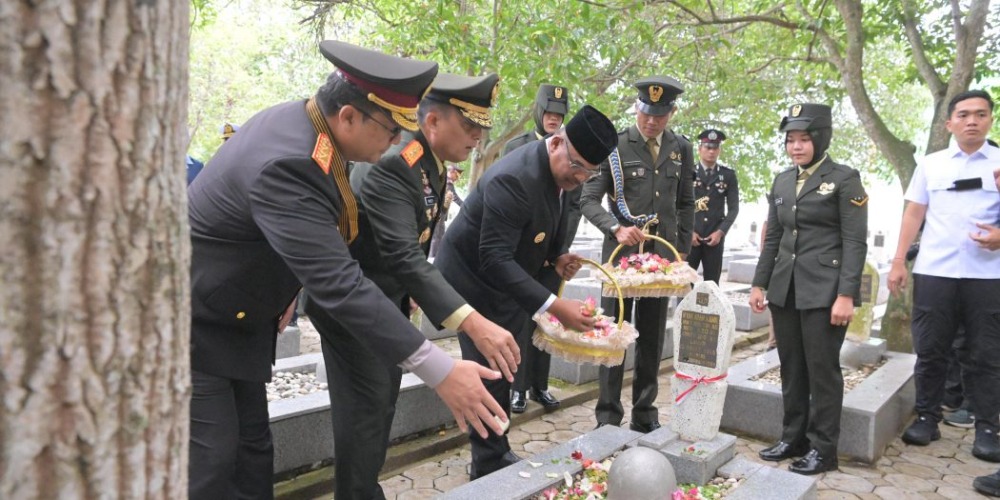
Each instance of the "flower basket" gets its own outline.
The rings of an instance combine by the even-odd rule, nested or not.
[[[616,324],[613,317],[604,316],[593,297],[587,299],[585,306],[590,308],[599,321],[594,330],[583,332],[566,328],[553,315],[546,313],[536,314],[533,318],[537,325],[532,339],[535,346],[544,351],[575,363],[587,363],[608,366],[615,366],[623,364],[626,350],[637,338],[638,333],[634,326],[624,321],[623,310],[623,299],[619,293],[619,317]],[[592,265],[606,274],[612,286],[618,288],[614,280],[599,263],[588,259],[582,259],[582,262]],[[558,292],[561,296],[565,283],[563,281]]]
[[[615,259],[619,252],[624,248],[624,244],[619,244],[602,267],[606,276],[597,276],[604,284],[601,295],[614,298],[617,294],[616,288],[611,286],[611,278],[616,282],[622,296],[626,298],[684,296],[690,291],[692,283],[696,282],[698,278],[697,272],[681,258],[675,247],[665,240],[655,235],[646,234],[645,237],[663,244],[672,251],[675,260],[671,262],[654,253],[642,251],[644,243],[640,243],[639,252],[628,257],[624,257],[616,264]]]

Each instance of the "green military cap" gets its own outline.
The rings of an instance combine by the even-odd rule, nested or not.
[[[499,76],[494,73],[483,76],[472,77],[445,73],[440,73],[425,98],[450,104],[458,108],[464,117],[483,128],[492,128],[492,118],[491,107],[495,106],[499,87]]]
[[[425,94],[438,72],[438,65],[434,62],[397,57],[338,41],[327,40],[320,43],[320,52],[338,68],[339,75],[362,90],[370,101],[389,112],[394,120],[402,127],[412,131],[417,130],[417,108],[420,100]]]
[[[634,86],[638,91],[638,97],[637,104],[640,111],[648,115],[659,116],[665,115],[673,109],[676,98],[685,91],[682,84],[675,79],[668,76],[652,76],[635,82]]]
[[[541,84],[536,95],[535,103],[537,107],[542,113],[546,112],[559,114],[564,116],[568,114],[568,90],[564,87],[548,84]]]
[[[785,132],[795,130],[802,130],[809,131],[832,127],[832,110],[830,106],[822,104],[808,103],[800,103],[792,106],[789,111],[788,115],[783,118],[780,125],[780,131]]]

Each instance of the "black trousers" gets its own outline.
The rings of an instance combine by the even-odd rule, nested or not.
[[[470,439],[472,459],[471,472],[480,477],[500,469],[507,465],[501,458],[511,450],[507,435],[497,435],[487,427],[488,435],[484,440],[470,425]],[[484,314],[487,318],[514,333],[519,346],[524,344],[525,329],[521,327],[529,320],[528,314],[519,308],[512,308],[501,313],[494,314],[490,312]],[[510,419],[510,393],[512,384],[502,377],[496,380],[482,380],[487,390],[504,410],[506,415]],[[458,337],[463,359],[474,361],[484,366],[489,366],[488,360],[479,352],[471,338],[463,332],[459,332]]]
[[[514,379],[513,391],[526,392],[529,388],[538,391],[548,391],[548,380],[551,361],[551,354],[536,348],[532,342],[532,337],[537,324],[533,321],[528,319],[521,333],[517,334],[519,340],[522,359]],[[536,280],[554,294],[558,293],[562,280],[560,276],[555,272],[554,267],[544,267]]]
[[[273,449],[271,437],[265,383],[238,380],[206,374],[192,369],[192,391],[190,411],[189,472],[189,498],[193,500],[242,499],[273,499]]]
[[[771,312],[780,363],[784,415],[782,436],[781,440],[793,444],[808,443],[824,457],[835,457],[839,440],[844,384],[838,356],[848,327],[830,325],[831,307],[799,310],[795,306],[795,291],[793,282],[784,307],[776,306],[773,302],[769,306]]]
[[[395,366],[387,366],[371,350],[324,313],[310,310],[306,312],[320,334],[328,381],[334,438],[335,464],[335,496],[338,500],[351,499],[385,499],[384,494],[378,482],[378,474],[384,463],[402,374],[401,369]]]
[[[625,299],[624,304],[626,321],[634,315],[634,323],[639,334],[636,341],[634,375],[632,389],[633,406],[631,416],[631,423],[646,425],[658,420],[658,411],[654,404],[658,391],[658,371],[664,342],[666,317],[669,299],[663,298],[643,298],[641,299]],[[609,368],[602,365],[599,370],[599,379],[600,393],[595,412],[597,422],[614,425],[620,425],[624,416],[621,394],[624,372],[624,364]],[[607,311],[611,311],[610,315],[617,318],[618,304],[616,299],[604,298],[601,305]]]
[[[690,266],[697,270],[700,263],[703,267],[703,276],[704,280],[710,280],[719,285],[722,269],[723,255],[725,239],[723,238],[718,245],[712,246],[702,243],[698,246],[692,246],[691,251],[688,255],[687,260]]]
[[[914,303],[911,329],[917,361],[914,370],[916,393],[915,409],[918,414],[930,416],[937,422],[941,419],[941,407],[947,370],[957,330],[964,326],[968,361],[963,368],[967,375],[962,378],[966,381],[965,394],[976,416],[976,429],[1000,430],[998,419],[1000,412],[1000,279],[960,279],[914,274]]]
[[[962,368],[968,364],[968,353],[966,346],[964,329],[960,327],[956,333],[956,337],[952,345],[953,349],[953,355],[949,361],[944,388],[943,404],[953,408],[962,408],[971,411],[971,407],[965,396],[965,388],[966,384],[962,379],[967,377],[967,369]]]

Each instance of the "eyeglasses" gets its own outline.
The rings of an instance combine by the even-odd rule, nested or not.
[[[387,126],[380,121],[374,118],[372,115],[360,108],[355,108],[362,114],[377,124],[384,129],[390,134],[390,138],[394,138],[402,133],[402,128],[398,125],[391,128]]]
[[[600,175],[600,168],[594,169],[590,169],[586,167],[583,163],[578,160],[573,159],[570,155],[570,151],[568,145],[568,141],[563,141],[564,145],[566,148],[567,157],[571,166],[571,167],[579,169],[583,171],[587,174],[586,180],[591,179]]]

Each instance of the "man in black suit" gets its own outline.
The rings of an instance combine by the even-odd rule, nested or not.
[[[439,74],[428,93],[421,101],[418,113],[419,130],[391,149],[375,164],[355,164],[351,173],[353,185],[359,186],[359,236],[350,246],[351,253],[358,261],[366,277],[374,282],[405,317],[409,317],[412,298],[432,323],[463,332],[473,340],[489,361],[489,365],[512,381],[519,359],[518,346],[511,333],[487,319],[467,304],[427,259],[430,238],[448,209],[445,193],[444,162],[464,161],[481,138],[483,130],[492,126],[490,111],[499,80],[496,74],[479,77]],[[368,439],[379,439],[385,449],[392,423],[402,372],[398,366],[368,365],[345,357],[337,348],[335,340],[348,334],[335,318],[324,310],[308,307],[309,316],[322,336],[322,346],[331,388],[331,400],[347,394],[358,400],[370,401],[352,415],[352,433],[336,442],[339,456],[342,445],[347,449],[369,446]],[[350,462],[336,461],[337,497],[363,497],[366,491],[352,490],[346,486],[368,487],[375,482],[384,460],[384,454],[366,454],[361,461],[356,453]],[[334,419],[335,431],[341,423]]]
[[[313,98],[273,106],[255,115],[225,144],[189,188],[189,212],[192,243],[191,286],[192,317],[189,494],[191,499],[272,498],[273,462],[265,384],[270,378],[277,336],[290,319],[293,299],[303,285],[316,309],[330,313],[348,333],[331,341],[340,352],[354,353],[358,362],[408,368],[436,390],[465,429],[467,420],[485,436],[485,428],[502,428],[490,415],[504,413],[483,387],[480,378],[497,378],[501,375],[473,363],[456,361],[427,341],[361,271],[346,247],[357,235],[356,203],[348,184],[347,161],[374,161],[398,139],[400,127],[415,128],[417,103],[437,73],[436,63],[397,58],[339,42],[324,41],[319,49],[337,68]],[[380,440],[354,450],[342,450],[339,443],[354,436],[336,433],[338,463],[385,450]],[[350,421],[353,402],[349,396],[333,401],[334,421]],[[371,479],[365,498],[382,496],[375,477]],[[375,433],[357,428],[359,438]]]
[[[610,121],[596,109],[585,105],[565,128],[545,140],[518,149],[489,168],[467,200],[460,215],[445,236],[441,251],[435,262],[442,274],[468,302],[485,316],[511,331],[517,331],[531,315],[546,312],[555,316],[567,327],[583,331],[592,330],[595,319],[585,315],[579,302],[557,297],[534,279],[544,266],[551,266],[564,278],[571,278],[579,268],[579,256],[560,252],[567,222],[564,195],[598,172],[597,165],[604,160],[614,147],[615,131]],[[472,434],[472,479],[491,473],[519,460],[511,451],[506,436],[495,433],[485,438]],[[489,390],[505,409],[509,409],[510,382],[500,379],[486,382]],[[463,358],[485,365],[489,362],[466,334],[459,335]]]
[[[689,251],[692,235],[694,205],[692,181],[694,174],[692,146],[687,139],[666,127],[676,110],[675,101],[684,88],[675,79],[664,76],[654,76],[637,81],[636,124],[618,134],[618,158],[601,165],[601,175],[584,185],[581,201],[582,214],[607,236],[602,247],[605,261],[619,244],[627,245],[619,255],[623,257],[636,253],[643,238],[641,227],[649,223],[652,233],[671,243],[683,257]],[[636,326],[639,336],[636,342],[633,388],[633,404],[630,429],[641,432],[649,432],[660,427],[657,409],[654,405],[658,390],[657,374],[664,341],[668,300],[664,298],[625,299],[625,318],[631,317],[634,305]],[[596,410],[598,427],[609,424],[620,425],[624,415],[621,397],[624,368],[620,365],[615,367],[600,366],[600,394]],[[660,244],[647,244],[645,248],[671,260],[676,257]],[[613,317],[618,315],[617,300],[603,299],[602,305]],[[607,196],[612,212],[604,208],[603,201]]]
[[[537,324],[529,319],[522,328],[527,332],[517,335],[524,343],[520,346],[524,358],[515,377],[511,399],[511,412],[522,413],[526,410],[526,395],[541,404],[547,410],[557,409],[561,403],[548,391],[548,379],[552,355],[532,345],[531,338]],[[560,129],[568,110],[568,88],[543,83],[538,90],[534,106],[534,130],[515,137],[506,143],[503,150],[505,156],[515,149],[526,144],[540,140]],[[560,253],[566,253],[576,234],[580,219],[579,203],[581,187],[568,191],[566,200],[568,213],[568,221]],[[557,293],[562,279],[551,267],[545,267],[539,274],[538,281],[553,293]]]
[[[447,180],[444,195],[445,199],[444,203],[449,207],[453,204],[459,207],[463,205],[464,201],[460,194],[459,194],[455,185],[458,181],[464,171],[459,165],[453,163],[448,165],[447,170]],[[432,260],[436,255],[444,234],[447,228],[447,220],[449,216],[448,210],[444,210],[440,216],[440,220],[431,237],[431,242],[428,255]]]
[[[687,260],[694,269],[703,266],[703,279],[719,283],[721,275],[725,236],[736,219],[739,209],[739,193],[738,182],[735,171],[718,162],[722,142],[727,139],[723,132],[715,129],[705,129],[699,136],[699,153],[700,163],[695,173],[694,185],[695,209],[694,232],[692,236],[692,248]]]

